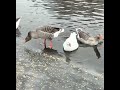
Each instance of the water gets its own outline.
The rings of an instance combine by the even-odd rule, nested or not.
[[[69,36],[71,32],[75,31],[75,28],[81,27],[85,28],[85,31],[90,33],[91,35],[95,35],[99,33],[104,34],[104,1],[102,0],[16,0],[16,17],[22,16],[22,19],[20,23],[19,32],[17,29],[16,40],[16,89],[19,90],[104,90],[104,44],[102,48],[98,47],[99,51],[100,52],[102,57],[98,60],[97,58],[94,51],[92,47],[79,47],[76,51],[69,53],[65,53],[62,48],[62,45],[66,38],[65,37]],[[35,30],[35,28],[39,26],[43,26],[45,25],[49,25],[54,26],[61,27],[65,29],[65,32],[61,34],[60,35],[59,37],[53,40],[53,48],[51,51],[50,49],[44,50],[43,47],[43,40],[40,39],[36,40],[32,40],[25,44],[23,43],[23,39],[24,39],[29,31],[34,30]],[[48,40],[47,45],[50,44]]]

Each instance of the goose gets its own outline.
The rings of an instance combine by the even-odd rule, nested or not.
[[[21,20],[21,17],[17,18],[16,19],[16,30],[18,28]]]
[[[25,43],[31,40],[32,39],[38,39],[39,38],[44,39],[44,48],[46,48],[46,39],[49,40],[50,40],[50,44],[49,48],[53,49],[51,48],[53,48],[52,39],[58,37],[59,34],[65,31],[63,30],[65,29],[56,27],[48,26],[44,26],[42,27],[35,28],[37,29],[34,31],[29,31],[26,38],[25,39]]]
[[[92,35],[91,37],[89,33],[85,32],[80,28],[76,28],[77,37],[78,41],[84,44],[91,45],[89,46],[94,46],[102,43],[104,39],[102,35],[100,34],[96,35],[94,38]]]
[[[76,30],[78,43],[82,43],[89,46],[93,47],[94,51],[95,51],[96,55],[98,58],[98,60],[101,56],[99,51],[97,47],[100,45],[102,45],[104,39],[102,35],[100,34],[96,35],[95,37],[91,36],[90,35],[89,33],[85,32],[80,28],[77,28]]]
[[[74,51],[75,50],[79,47],[76,36],[77,35],[76,32],[72,32],[69,37],[70,38],[67,38],[63,44],[63,47],[64,51]]]

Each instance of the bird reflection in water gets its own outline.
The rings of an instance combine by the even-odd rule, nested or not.
[[[73,51],[69,51],[71,52],[66,51],[63,49],[66,59],[66,62],[70,63],[71,59],[70,60],[70,55],[76,52],[78,49],[77,49]]]
[[[92,47],[98,59],[101,58],[101,55],[98,49],[98,47],[101,47],[103,42],[102,42],[97,45],[92,46],[85,44],[81,44],[83,43],[77,42],[79,43],[79,47],[84,47],[84,48],[88,47]]]
[[[43,53],[50,55],[55,55],[59,56],[57,55],[61,56],[63,55],[59,55],[61,54],[57,52],[59,51],[52,49],[48,48],[44,48],[42,51],[42,54],[45,54]]]

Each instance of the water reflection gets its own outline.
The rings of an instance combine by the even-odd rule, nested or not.
[[[29,1],[36,2],[38,0],[26,0]]]
[[[91,16],[91,17],[95,15],[99,16],[103,16],[103,13],[101,12],[101,8],[103,12],[103,10],[104,6],[99,5],[104,2],[98,2],[102,0],[84,0],[86,1],[82,0],[42,0],[44,1],[39,2],[41,1],[36,1],[36,3],[32,6],[35,7],[40,7],[42,6],[39,4],[43,3],[42,5],[44,5],[44,8],[49,10],[48,11],[48,12],[53,14],[53,17],[56,17],[58,19],[63,19],[67,20],[71,19],[72,16],[82,16],[86,17],[87,15],[87,17]],[[97,12],[98,13],[93,13],[93,12]],[[92,3],[93,2],[97,2],[96,3]],[[90,3],[88,2],[92,2]],[[94,5],[95,4],[97,5]]]
[[[104,0],[85,0],[86,2],[95,3],[104,3]]]
[[[85,44],[81,44],[83,43],[77,42],[79,43],[79,47],[84,47],[85,48],[89,47],[93,48],[94,51],[98,59],[102,56],[101,55],[98,49],[99,45],[92,46]],[[101,45],[100,44],[100,46],[101,46]]]
[[[74,53],[76,53],[76,52],[78,49],[75,50],[70,52],[64,51],[64,48],[63,50],[66,58],[66,62],[70,63],[71,59],[70,58],[71,56],[70,55]]]
[[[60,17],[62,18],[66,17],[65,20],[66,18],[70,19],[70,16],[84,15],[84,16],[86,15],[89,16],[87,15],[92,16],[95,15],[91,12],[93,12],[97,9],[95,8],[102,8],[104,7],[100,7],[93,5],[91,4],[93,3],[88,3],[90,1],[94,1],[92,0],[87,0],[88,2],[84,2],[83,4],[83,1],[79,0],[81,1],[77,0],[48,0],[44,1],[46,3],[43,4],[47,10],[48,8],[49,10],[54,12],[58,14],[55,15],[58,16],[58,20]],[[96,3],[96,5],[99,5],[99,3]]]
[[[104,5],[101,4],[104,2],[99,2],[99,0],[89,0],[91,1],[87,0],[39,0],[41,1],[36,1],[33,5],[32,7],[37,9],[35,9],[36,14],[41,14],[41,11],[37,8],[41,8],[41,7],[46,10],[47,10],[47,14],[46,12],[43,13],[47,16],[51,15],[50,16],[49,19],[54,21],[56,24],[60,24],[62,26],[66,28],[69,28],[70,29],[74,27],[75,28],[79,27],[77,26],[83,26],[81,27],[87,26],[88,28],[92,28],[93,26],[95,27],[100,26],[97,28],[101,29],[99,28],[103,27],[104,19]],[[59,21],[58,20],[62,20],[64,22]],[[58,21],[56,21],[54,20],[56,20]],[[97,3],[94,3],[95,2]],[[102,23],[99,23],[100,22]]]

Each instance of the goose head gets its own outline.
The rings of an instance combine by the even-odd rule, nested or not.
[[[97,41],[103,41],[104,39],[103,35],[101,34],[97,34],[99,35],[95,35],[97,36],[95,37]]]
[[[97,34],[95,38],[98,43],[98,46],[102,47],[102,46],[104,39],[103,35],[99,34],[98,35]]]
[[[54,33],[54,37],[58,37],[59,34],[65,31],[64,30],[62,27],[61,29],[58,29],[60,30]]]
[[[32,36],[31,37],[31,32],[32,31],[28,32],[28,34],[26,38],[25,39],[25,43],[31,40]]]
[[[76,28],[76,34],[78,35],[80,31],[84,31],[83,30],[82,28]]]
[[[75,33],[77,32],[73,32],[71,33],[69,38],[74,39],[76,39],[77,34]]]
[[[25,42],[27,42],[31,40],[32,38],[36,39],[39,38],[38,35],[39,34],[35,31],[29,31],[27,37],[25,38]]]
[[[60,30],[61,33],[65,31],[64,30],[62,27]]]

